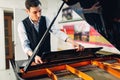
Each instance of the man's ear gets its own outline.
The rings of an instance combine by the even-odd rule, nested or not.
[[[29,13],[29,10],[28,9],[24,10],[28,13]]]

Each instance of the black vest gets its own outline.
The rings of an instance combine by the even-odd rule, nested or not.
[[[27,36],[30,42],[30,45],[29,43],[31,50],[32,48],[33,52],[39,42],[43,36],[46,30],[47,30],[46,21],[45,17],[43,16],[41,16],[41,19],[39,23],[39,32],[37,32],[35,28],[34,27],[34,26],[31,22],[27,16],[27,18],[23,20],[23,23],[25,27],[26,33],[27,31]],[[43,44],[42,42],[42,45],[39,49],[37,53],[37,55],[41,56],[43,52],[50,51],[51,50],[50,43],[50,32],[49,35],[48,34],[45,40]]]

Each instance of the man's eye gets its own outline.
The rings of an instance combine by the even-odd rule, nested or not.
[[[42,10],[38,11],[41,12],[41,11]]]
[[[36,11],[32,13],[34,14],[41,13],[41,9],[40,11]]]
[[[37,12],[33,12],[33,14],[37,14]]]

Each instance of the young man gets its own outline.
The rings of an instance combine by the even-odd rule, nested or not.
[[[49,27],[50,23],[49,19],[46,17],[41,15],[42,10],[40,1],[38,0],[27,0],[25,1],[26,11],[29,16],[23,20],[23,21],[18,24],[18,32],[22,47],[25,53],[28,54],[29,57],[32,56],[33,52],[36,47],[38,43],[41,39],[47,28]],[[56,27],[54,26],[53,25],[50,31],[52,33],[58,37],[59,38],[67,42],[69,42],[76,48],[77,46],[77,51],[85,49],[84,48],[84,47],[80,45],[70,38],[67,36],[69,35],[67,35],[61,31]],[[40,56],[41,56],[43,52],[48,51],[50,51],[50,34],[49,34],[46,39],[44,43],[39,50],[37,55],[35,57],[35,63],[38,64],[43,63],[43,61],[42,61]]]

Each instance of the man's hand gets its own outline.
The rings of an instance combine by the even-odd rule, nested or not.
[[[72,43],[73,47],[78,51],[83,51],[84,49],[84,47],[76,42],[72,39],[71,38],[67,38],[66,42]]]
[[[35,63],[38,64],[42,64],[44,62],[40,59],[42,58],[38,56],[35,56]]]
[[[84,46],[81,45],[75,42],[73,42],[73,44],[74,48],[78,51],[83,51],[84,50]]]
[[[40,59],[42,58],[36,55],[35,58],[35,64],[42,64],[44,62]],[[32,56],[33,52],[30,50],[26,53],[30,56]]]

